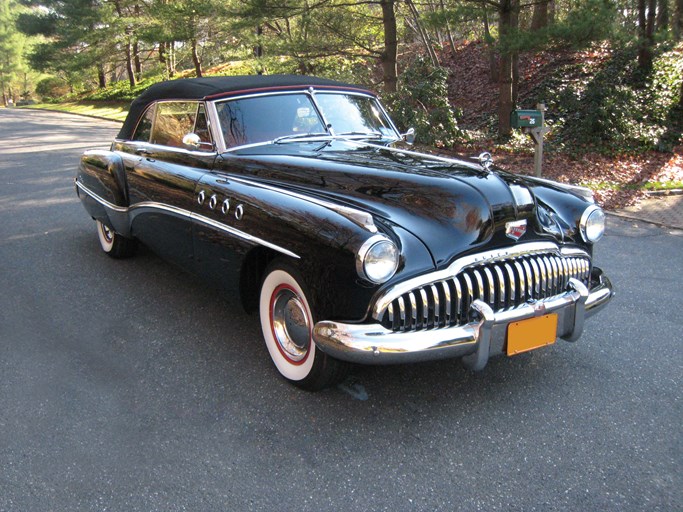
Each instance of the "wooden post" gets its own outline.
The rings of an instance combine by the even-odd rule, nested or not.
[[[544,114],[546,110],[545,104],[541,103],[536,105],[536,109],[541,112],[541,122],[539,127],[530,128],[527,132],[534,141],[535,143],[534,163],[535,177],[542,177],[543,146],[543,136],[549,130],[545,127]]]

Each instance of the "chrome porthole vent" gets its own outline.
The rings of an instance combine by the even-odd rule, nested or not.
[[[199,192],[197,199],[197,201],[199,205],[203,205],[205,201],[206,197],[206,194],[204,190],[203,190]]]
[[[221,211],[223,214],[227,214],[229,211],[230,207],[230,203],[228,199],[225,199],[222,203],[221,207]]]
[[[240,220],[243,218],[244,210],[244,209],[242,204],[240,204],[236,207],[235,212],[235,216],[236,220]]]
[[[209,208],[213,210],[216,207],[217,203],[217,197],[215,194],[211,196],[209,200]]]

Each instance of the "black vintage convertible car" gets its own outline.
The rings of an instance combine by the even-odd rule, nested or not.
[[[554,343],[558,337],[574,342],[581,335],[585,319],[607,305],[613,293],[609,280],[592,261],[592,246],[603,236],[605,217],[587,189],[507,173],[495,167],[487,153],[476,159],[453,159],[410,151],[410,133],[401,135],[374,94],[366,89],[330,80],[301,76],[246,76],[176,80],[153,85],[132,103],[128,117],[109,151],[88,151],[82,156],[75,183],[78,195],[96,225],[102,249],[115,259],[133,255],[138,241],[186,269],[204,275],[239,294],[247,311],[258,311],[265,341],[275,366],[286,379],[305,389],[319,389],[341,380],[350,363],[385,364],[459,357],[469,369],[482,370],[491,355],[520,353]]]

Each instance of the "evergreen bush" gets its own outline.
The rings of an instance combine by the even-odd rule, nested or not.
[[[421,56],[410,63],[400,77],[400,84],[397,93],[384,95],[384,100],[394,120],[400,129],[404,131],[411,127],[415,128],[420,144],[441,147],[452,146],[462,134],[458,127],[455,114],[449,102],[447,81],[448,75],[448,70],[442,67],[433,66],[429,60]]]

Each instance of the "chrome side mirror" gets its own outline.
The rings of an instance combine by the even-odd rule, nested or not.
[[[401,135],[403,139],[406,143],[410,145],[414,144],[416,138],[416,134],[415,129],[411,127],[407,131],[407,132]]]
[[[193,149],[199,149],[201,142],[199,135],[192,133],[188,133],[183,137],[182,141],[183,145],[187,146]]]

